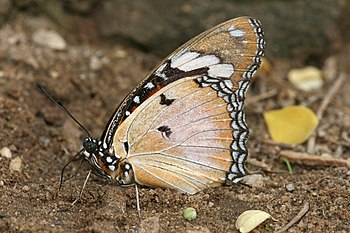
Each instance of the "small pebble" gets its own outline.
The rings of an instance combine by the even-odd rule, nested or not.
[[[59,76],[60,75],[58,71],[55,70],[51,70],[50,69],[49,74],[52,79],[57,79]]]
[[[7,214],[3,211],[0,210],[0,218],[3,218],[7,216]]]
[[[118,58],[124,58],[128,56],[127,52],[126,51],[121,49],[118,49],[114,51],[114,56]]]
[[[186,233],[211,233],[209,229],[205,227],[196,227],[195,229],[191,230],[187,230]]]
[[[159,222],[159,216],[155,216],[153,217],[149,217],[145,219],[142,220],[140,224],[140,231],[138,232],[145,233],[154,233],[159,232],[160,225]],[[137,231],[133,231],[131,232],[135,232]]]
[[[17,151],[17,147],[16,146],[12,144],[12,145],[9,146],[10,150],[13,151]]]
[[[40,145],[45,148],[47,148],[50,142],[50,139],[46,137],[42,136],[40,136],[39,139],[39,145]]]
[[[4,181],[2,180],[0,180],[0,186],[4,186]]]
[[[103,68],[103,66],[109,63],[109,59],[103,55],[102,51],[97,51],[94,57],[93,55],[90,60],[90,67],[93,71],[97,71]]]
[[[26,185],[25,184],[22,188],[22,191],[26,192],[30,190],[30,187]]]
[[[184,218],[189,221],[196,219],[197,215],[196,210],[194,208],[190,207],[188,208],[186,208],[183,213]]]
[[[56,219],[54,222],[54,225],[57,226],[61,226],[62,225],[62,221],[60,219]]]
[[[290,184],[288,184],[285,186],[287,190],[287,191],[292,192],[295,190],[294,186],[291,182]]]
[[[22,159],[19,157],[15,157],[17,158],[12,159],[10,163],[9,168],[12,171],[16,171],[20,172],[22,169]]]
[[[251,175],[246,175],[242,181],[242,183],[251,187],[255,188],[259,188],[263,187],[265,183],[265,179],[264,179],[263,175],[259,174],[249,174]]]
[[[3,147],[0,151],[1,156],[9,159],[12,158],[12,154],[10,149],[7,147]]]
[[[46,29],[40,29],[35,32],[34,33],[32,37],[33,41],[40,45],[53,49],[58,50],[65,50],[67,46],[65,41],[57,32],[48,30]]]
[[[208,205],[210,208],[214,206],[214,203],[209,201],[208,204]]]

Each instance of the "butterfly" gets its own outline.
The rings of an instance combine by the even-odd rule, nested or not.
[[[174,189],[186,194],[194,194],[206,188],[240,182],[246,173],[245,162],[248,154],[246,144],[249,130],[245,121],[244,104],[245,95],[254,74],[260,65],[265,46],[262,27],[259,21],[250,17],[239,17],[225,22],[197,36],[174,51],[139,84],[121,103],[114,112],[104,130],[99,140],[89,136],[84,139],[81,153],[91,166],[93,172],[105,178],[116,181],[121,186],[134,185]]]

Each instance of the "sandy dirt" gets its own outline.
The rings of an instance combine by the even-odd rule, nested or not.
[[[328,80],[322,89],[308,93],[295,90],[285,77],[292,61],[272,61],[272,71],[268,74],[260,74],[253,84],[247,99],[276,89],[276,95],[257,101],[250,102],[246,107],[247,121],[252,133],[248,144],[250,151],[249,158],[255,160],[246,164],[250,172],[262,175],[263,179],[253,187],[238,185],[209,189],[193,196],[181,194],[170,190],[140,188],[141,220],[137,217],[135,188],[122,188],[93,176],[89,181],[81,201],[71,207],[70,203],[78,197],[88,169],[84,164],[78,171],[76,177],[65,182],[62,190],[58,191],[60,173],[62,168],[81,147],[85,133],[55,105],[36,88],[36,83],[42,83],[54,97],[62,101],[70,111],[94,136],[99,137],[107,121],[117,105],[138,82],[162,59],[119,44],[106,43],[99,46],[69,37],[65,50],[59,51],[38,44],[33,41],[33,33],[44,25],[50,27],[50,21],[26,16],[19,16],[10,23],[0,28],[0,149],[6,147],[11,150],[11,158],[0,156],[0,232],[237,232],[234,225],[239,214],[248,209],[259,209],[269,212],[277,221],[268,220],[257,228],[254,232],[273,232],[283,227],[309,202],[310,209],[288,232],[350,232],[350,168],[335,166],[312,166],[292,164],[294,174],[289,174],[286,166],[279,157],[280,150],[305,151],[307,145],[291,146],[271,143],[262,115],[264,111],[292,104],[303,104],[317,111],[324,96],[336,80]],[[350,79],[348,77],[327,108],[320,122],[315,151],[318,156],[326,153],[342,159],[350,159]],[[197,219],[187,222],[181,214],[186,207],[194,207],[197,211]],[[65,176],[73,175],[81,163],[77,161],[68,167]],[[19,157],[21,165],[20,171],[10,170],[10,162]],[[333,56],[335,60],[348,61],[347,52]],[[338,68],[348,74],[348,69]]]

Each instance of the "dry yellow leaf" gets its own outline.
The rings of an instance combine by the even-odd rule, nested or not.
[[[248,210],[239,215],[239,216],[236,221],[235,227],[242,233],[247,233],[251,231],[267,219],[271,217],[271,215],[264,211],[258,210]]]
[[[268,128],[270,134],[272,139],[277,142],[291,144],[300,144],[306,141],[310,137],[314,130],[317,126],[318,120],[316,116],[313,111],[305,107],[301,106],[290,106],[282,109],[269,111],[264,113],[264,118]]]

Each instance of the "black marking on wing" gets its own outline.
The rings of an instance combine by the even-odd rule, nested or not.
[[[170,66],[171,62],[169,59],[167,62],[167,64],[163,70],[162,74],[167,78],[163,79],[160,78],[160,79],[164,86],[168,85],[168,84],[173,82],[182,78],[194,76],[201,76],[206,75],[209,69],[209,67],[204,67],[196,69],[189,71],[181,71],[181,70],[177,68],[173,68]],[[158,76],[154,75],[158,78],[155,80],[159,80],[159,78]]]
[[[160,104],[163,105],[169,106],[170,105],[176,100],[174,99],[169,99],[163,94],[161,94],[160,97],[161,97]]]
[[[171,129],[167,126],[161,126],[156,129],[161,132],[162,132],[163,137],[165,135],[167,139],[168,137],[169,139],[169,137],[172,133]]]
[[[124,142],[124,148],[127,153],[129,152],[129,143],[128,142]]]

